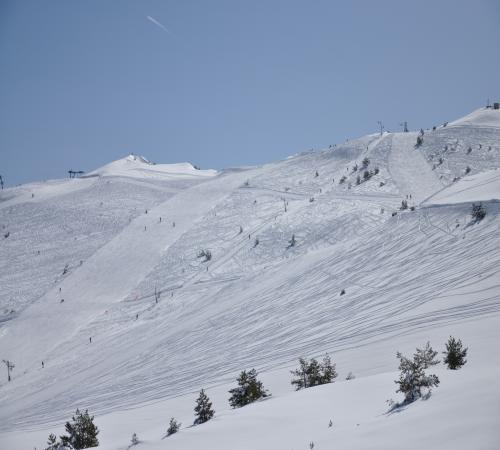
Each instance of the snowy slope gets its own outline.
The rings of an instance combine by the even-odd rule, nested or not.
[[[429,205],[440,205],[462,203],[467,203],[483,201],[500,201],[500,172],[498,168],[466,177],[438,192],[429,198],[425,203]]]
[[[142,156],[134,155],[130,155],[126,157],[108,164],[96,170],[84,175],[84,177],[101,176],[121,176],[135,178],[164,179],[171,178],[211,177],[218,173],[214,170],[203,170],[197,169],[189,163],[165,164],[156,164],[152,163]]]
[[[472,119],[425,132],[423,145],[415,149],[416,133],[371,135],[319,152],[304,153],[263,167],[218,172],[197,170],[188,164],[153,165],[141,157],[128,157],[91,172],[87,178],[34,184],[5,191],[0,199],[0,226],[11,234],[0,241],[0,308],[0,356],[15,362],[13,382],[0,381],[0,444],[12,450],[42,445],[50,431],[59,431],[76,407],[91,409],[101,429],[102,448],[125,449],[134,430],[149,448],[226,448],[308,448],[312,440],[318,448],[396,448],[413,426],[430,431],[414,435],[404,448],[418,448],[438,442],[441,448],[493,448],[499,434],[493,425],[500,418],[498,389],[493,387],[500,360],[490,357],[497,345],[500,326],[500,276],[498,179],[495,168],[500,167],[500,119],[480,109]],[[469,365],[455,374],[438,367],[442,383],[430,399],[388,416],[385,400],[395,395],[396,351],[410,352],[428,339],[441,350],[449,334],[461,337],[470,347]],[[296,393],[292,392],[289,373],[299,356],[318,356],[327,351],[333,355],[342,379],[352,370],[357,379]],[[226,394],[239,370],[256,366],[274,397],[236,412],[229,409]],[[201,387],[206,387],[218,410],[215,421],[189,429],[194,398]],[[472,225],[469,202],[480,200],[488,206],[486,219]],[[181,433],[166,440],[161,439],[171,415],[185,423]],[[474,418],[452,418],[459,408],[475,412]],[[471,165],[471,174],[452,183],[465,165]],[[400,211],[401,201],[406,198],[416,211]],[[205,248],[213,253],[210,262],[196,256]],[[458,439],[444,438],[437,417],[445,431],[458,433]],[[297,245],[288,246],[293,234]],[[361,169],[365,156],[370,164]],[[364,171],[372,173],[365,182]]]

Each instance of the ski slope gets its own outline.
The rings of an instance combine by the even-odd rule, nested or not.
[[[35,183],[4,191],[0,197],[0,227],[10,235],[0,241],[0,356],[16,363],[12,382],[0,381],[0,447],[16,450],[28,446],[42,448],[49,432],[63,432],[63,424],[75,410],[89,408],[101,429],[101,448],[124,449],[135,431],[148,448],[195,448],[242,449],[308,448],[311,441],[318,448],[400,448],[401,440],[418,429],[404,447],[474,448],[493,449],[498,440],[499,390],[494,386],[500,367],[496,349],[500,331],[500,278],[498,178],[496,169],[500,166],[500,114],[480,109],[468,118],[425,133],[423,146],[414,148],[417,133],[389,133],[367,136],[318,152],[307,152],[266,166],[222,171],[199,171],[189,164],[152,164],[143,157],[130,156],[87,174],[86,178]],[[395,398],[396,350],[408,353],[428,340],[441,351],[449,334],[461,337],[470,348],[469,363],[459,372],[446,371],[441,364],[436,370],[443,382],[428,401],[420,401],[397,414],[387,414],[386,398]],[[335,384],[294,393],[288,375],[300,356],[319,356],[330,352],[341,376]],[[240,410],[230,410],[226,395],[239,371],[256,367],[273,397]],[[204,386],[217,407],[216,419],[202,426],[189,428],[195,396]],[[480,223],[470,221],[472,201],[483,201],[488,211]],[[170,416],[184,422],[180,434],[162,440]],[[415,210],[400,211],[401,201],[411,194]],[[205,248],[213,255],[207,262],[197,256]],[[466,177],[461,171],[466,164],[473,168]],[[357,379],[343,380],[350,370]],[[368,167],[361,169],[362,159],[369,158]],[[373,173],[365,181],[363,171]]]

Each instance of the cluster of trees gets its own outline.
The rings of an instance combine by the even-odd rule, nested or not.
[[[361,170],[363,170],[363,176],[357,174],[356,180],[356,184],[358,185],[365,181],[368,181],[370,178],[379,173],[379,168],[377,167],[371,170],[367,170],[368,166],[369,166],[370,162],[369,158],[365,157],[362,161]],[[339,181],[339,184],[344,184],[347,179],[347,176],[342,176]],[[352,173],[358,172],[358,166],[359,165],[355,164],[352,169]]]
[[[433,387],[439,386],[440,380],[435,374],[426,374],[426,370],[440,362],[436,358],[438,352],[433,349],[428,341],[423,349],[417,348],[412,358],[405,357],[398,351],[400,377],[395,382],[398,386],[397,392],[403,393],[405,397],[403,404],[411,403],[422,396],[422,392],[426,388],[428,396]],[[78,408],[71,422],[66,422],[65,428],[67,434],[60,436],[60,440],[53,434],[49,435],[46,450],[72,449],[77,450],[99,446],[98,438],[99,428],[93,423],[94,417],[89,415],[88,410],[80,412]],[[334,382],[338,375],[335,365],[327,353],[320,362],[315,359],[299,358],[299,367],[291,372],[293,376],[291,383],[298,390]],[[229,403],[232,408],[240,408],[271,395],[257,378],[258,373],[255,369],[243,370],[237,378],[237,386],[229,390]],[[444,363],[452,370],[457,370],[466,363],[467,348],[463,347],[461,340],[451,336],[446,344]],[[214,417],[215,411],[207,394],[202,388],[196,401],[194,411],[195,415],[194,426],[205,423]],[[179,431],[181,424],[172,417],[165,436],[171,436]],[[136,433],[133,433],[130,445],[135,446],[140,442]],[[351,371],[345,380],[354,379]]]
[[[309,361],[304,358],[299,358],[299,367],[291,372],[294,377],[290,383],[295,386],[296,390],[312,387],[333,382],[338,375],[336,371],[336,366],[331,360],[328,354],[326,354],[321,363],[313,358]]]
[[[229,391],[230,395],[229,399],[229,403],[232,408],[239,408],[271,395],[264,387],[262,382],[257,379],[258,372],[254,369],[247,371],[245,370],[241,372],[237,379],[237,386]],[[202,424],[212,419],[215,413],[213,405],[203,388],[200,392],[194,409],[195,415],[194,425]],[[177,422],[174,418],[171,418],[167,433],[167,437],[179,431],[181,424]]]
[[[397,356],[400,362],[399,366],[400,374],[399,379],[394,381],[398,386],[397,392],[401,392],[405,397],[403,404],[411,403],[421,397],[424,389],[430,394],[432,388],[438,386],[440,382],[438,377],[434,374],[427,374],[425,371],[429,368],[436,365],[440,362],[436,357],[438,352],[433,349],[428,341],[426,345],[423,349],[417,348],[415,353],[412,358],[405,357],[398,351]],[[445,356],[443,361],[450,370],[456,370],[463,366],[466,362],[467,348],[463,348],[461,340],[457,340],[451,336],[446,344],[446,351],[442,352]]]

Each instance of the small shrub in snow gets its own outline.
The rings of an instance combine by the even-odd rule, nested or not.
[[[468,165],[465,170],[465,174],[469,174],[471,171],[471,169]]]
[[[257,373],[255,369],[251,369],[249,372],[242,371],[237,379],[238,386],[230,390],[231,397],[229,399],[230,406],[234,408],[241,407],[256,401],[261,398],[268,397],[270,394],[264,388],[262,382],[257,380]]]
[[[205,249],[203,250],[202,250],[198,253],[197,258],[204,258],[203,262],[207,262],[211,260],[212,259],[212,255],[210,250]]]
[[[355,375],[351,372],[349,372],[346,378],[346,380],[349,380],[347,381],[354,379],[355,379]]]
[[[194,409],[196,417],[194,423],[196,425],[204,423],[208,421],[213,417],[215,412],[212,408],[212,404],[209,398],[205,393],[203,389],[202,389],[197,400],[196,401],[196,405]]]
[[[331,383],[337,376],[335,364],[332,364],[331,359],[327,353],[320,364],[316,359],[312,358],[309,362],[306,358],[299,358],[299,368],[290,372],[296,377],[292,379],[291,384],[296,386],[296,390],[329,383]]]
[[[178,432],[181,426],[181,423],[177,422],[173,416],[170,420],[168,429],[167,430],[167,436],[169,436]]]
[[[340,296],[345,295],[346,291],[345,293],[345,289],[342,289],[340,293]]]
[[[365,157],[362,162],[362,164],[363,168],[369,167],[368,166],[370,163],[370,161],[368,157]]]
[[[309,200],[310,204],[311,203],[315,201],[314,197],[310,197]]]
[[[408,202],[406,200],[402,200],[401,206],[400,208],[401,210],[405,210],[408,209]]]
[[[486,215],[486,210],[482,204],[481,203],[477,204],[477,205],[473,203],[472,206],[472,217],[476,223],[482,220]]]
[[[330,419],[328,426],[330,429],[333,425],[333,421]]]
[[[399,386],[396,392],[400,392],[404,394],[405,398],[404,403],[406,404],[414,401],[422,396],[422,389],[426,388],[430,394],[431,388],[439,385],[439,379],[435,374],[427,375],[424,370],[424,364],[416,355],[411,359],[404,357],[399,351],[396,356],[400,361],[399,367],[400,373],[399,380],[394,381]]]
[[[453,337],[451,335],[446,345],[446,350],[447,351],[443,352],[445,356],[444,363],[447,364],[448,368],[452,370],[456,370],[463,366],[468,361],[464,358],[466,357],[468,348],[462,348],[462,343],[460,339],[458,341]]]
[[[310,442],[309,447],[311,450],[314,449],[314,442]]]
[[[316,169],[315,176],[316,177],[320,176],[319,175],[318,171]]]
[[[370,179],[371,175],[369,171],[365,170],[363,174],[363,177],[364,181],[368,181]]]
[[[472,152],[472,148],[473,147],[469,146],[466,153],[469,154]]]
[[[417,140],[415,146],[416,147],[418,148],[419,147],[423,144],[423,138],[420,134],[418,137],[417,135]]]
[[[356,163],[353,167],[352,171],[353,173],[357,171],[358,169],[358,167]]]
[[[260,241],[259,240],[257,237],[254,242],[253,248],[257,247],[258,246]]]
[[[377,175],[379,172],[379,168],[377,167],[375,167],[373,173],[375,175]]]
[[[131,439],[131,446],[135,446],[135,445],[139,444],[139,440],[137,434],[134,432]]]
[[[287,248],[290,248],[295,246],[296,245],[296,241],[294,233],[291,238],[288,242],[289,244]]]
[[[356,185],[360,185],[361,181],[361,179],[359,175],[358,175],[356,179]]]
[[[339,184],[343,184],[346,180],[346,177],[344,176],[342,176],[339,181]]]
[[[386,184],[384,182],[380,182],[379,185],[379,187],[382,187]]]

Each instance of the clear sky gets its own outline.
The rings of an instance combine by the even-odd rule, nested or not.
[[[398,130],[405,119],[414,130],[457,118],[500,97],[500,0],[367,1],[275,0],[119,0],[32,0],[0,0],[0,172],[8,185],[65,176],[68,169],[88,171],[133,152],[158,163],[189,161],[207,169],[266,163],[306,149],[317,149],[377,130],[378,119],[390,130]]]

